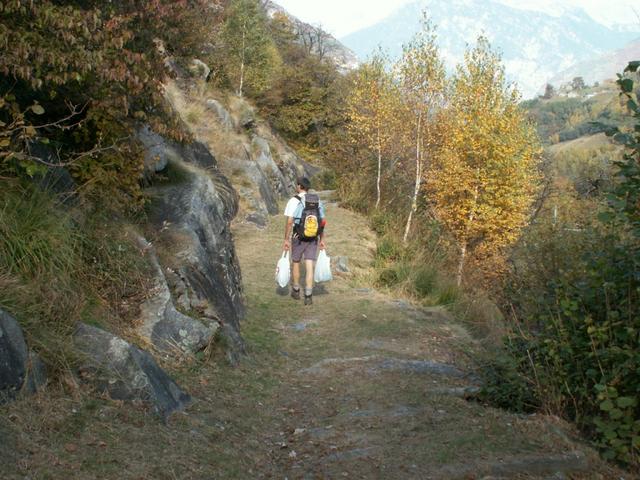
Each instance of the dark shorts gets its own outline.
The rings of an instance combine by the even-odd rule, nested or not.
[[[301,241],[296,238],[292,238],[291,245],[291,255],[292,261],[296,263],[300,262],[303,258],[306,260],[311,260],[315,261],[317,259],[318,241],[316,240],[307,242]]]

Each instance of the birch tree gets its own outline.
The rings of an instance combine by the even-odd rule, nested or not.
[[[243,97],[247,88],[254,94],[264,91],[270,84],[276,73],[281,62],[277,49],[268,33],[266,15],[257,0],[232,0],[229,5],[227,16],[222,32],[223,46],[225,54],[224,62],[226,75],[239,97]]]
[[[418,208],[418,202],[427,168],[427,162],[433,155],[437,140],[435,120],[444,103],[446,80],[444,63],[440,56],[436,40],[435,28],[425,14],[422,23],[422,28],[414,37],[411,42],[403,47],[403,55],[396,68],[399,75],[403,98],[407,113],[413,125],[411,130],[415,164],[415,173],[410,208],[405,227],[403,241],[407,243],[413,220]]]
[[[525,112],[519,108],[520,97],[516,89],[507,84],[499,56],[492,51],[487,40],[481,36],[476,46],[465,54],[464,64],[459,66],[454,77],[449,111],[450,127],[442,152],[433,168],[433,180],[430,184],[430,194],[435,203],[435,211],[438,218],[456,240],[459,250],[456,282],[461,285],[467,259],[471,255],[480,260],[494,257],[517,239],[529,216],[538,182],[538,166],[541,150],[534,128],[527,122]]]
[[[353,88],[348,104],[349,128],[352,139],[359,144],[364,144],[367,149],[375,155],[376,161],[376,196],[375,209],[379,208],[381,200],[381,182],[383,170],[383,159],[393,139],[394,107],[398,103],[399,94],[387,69],[388,63],[386,57],[382,52],[378,52],[366,63],[361,66],[356,75]]]

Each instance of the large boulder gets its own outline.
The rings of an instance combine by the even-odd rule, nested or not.
[[[80,353],[84,355],[84,363],[81,369],[82,377],[90,380],[100,389],[114,399],[127,401],[138,400],[149,402],[162,417],[167,418],[172,412],[183,410],[192,400],[157,364],[150,354],[114,335],[101,329],[80,323],[75,333],[74,340]]]
[[[175,169],[177,181],[155,185],[147,191],[153,199],[149,211],[149,218],[159,238],[156,243],[161,264],[164,272],[172,271],[169,279],[175,295],[181,300],[181,305],[201,321],[220,325],[222,334],[226,337],[230,359],[235,362],[244,351],[239,324],[244,313],[242,299],[242,284],[240,270],[230,229],[230,222],[237,212],[239,200],[234,189],[218,169],[216,160],[201,142],[179,145],[161,137],[154,144],[154,148],[167,150],[179,154],[179,159],[169,161],[169,168]]]
[[[21,393],[33,393],[40,387],[46,383],[46,375],[44,366],[39,357],[28,349],[22,330],[16,319],[0,308],[0,403],[13,399]]]
[[[281,200],[294,193],[298,177],[304,176],[312,177],[318,169],[303,161],[291,149],[283,149],[279,140],[263,131],[264,136],[257,134],[252,135],[251,144],[246,146],[242,155],[227,160],[226,165],[229,170],[236,172],[242,172],[243,181],[236,187],[244,201],[245,209],[245,220],[263,228],[267,223],[269,216],[278,214]],[[275,154],[271,146],[272,142],[280,146],[280,151]]]
[[[243,98],[229,97],[227,109],[219,100],[210,99],[206,101],[207,108],[212,111],[227,131],[233,124],[237,129],[236,134],[228,136],[228,142],[218,142],[224,171],[233,181],[234,186],[242,199],[242,213],[245,221],[252,223],[262,228],[267,224],[269,216],[279,213],[280,202],[295,191],[296,181],[300,176],[313,177],[320,169],[304,161],[277,135],[273,131],[267,123],[259,119],[253,106]]]

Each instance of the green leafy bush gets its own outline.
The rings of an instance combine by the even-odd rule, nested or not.
[[[483,386],[480,393],[480,399],[487,399],[496,406],[520,412],[534,412],[540,405],[538,399],[535,394],[534,385],[530,379],[522,371],[528,371],[527,366],[522,364],[527,358],[526,350],[528,343],[517,337],[507,342],[505,351],[499,352],[480,365],[480,370],[483,380]]]
[[[531,280],[526,284],[516,281],[510,291],[515,309],[522,321],[520,327],[512,332],[501,357],[485,370],[485,397],[499,405],[521,410],[537,407],[572,420],[586,432],[601,449],[605,458],[633,465],[640,463],[640,274],[640,110],[632,76],[624,75],[618,81],[637,126],[633,133],[620,127],[607,132],[628,149],[624,158],[616,162],[617,174],[606,203],[591,209],[592,219],[564,234],[565,242],[558,242],[552,233],[561,231],[556,223],[548,236],[530,242],[528,260],[517,265],[517,277]],[[640,66],[640,62],[633,62],[627,70],[634,73]],[[596,219],[593,211],[602,213]]]
[[[149,125],[154,130],[180,140],[186,136],[163,98],[162,82],[166,75],[165,57],[170,54],[177,58],[189,55],[208,40],[220,16],[207,0],[162,0],[152,3],[127,0],[112,2],[61,0],[24,1],[16,0],[0,5],[0,44],[7,47],[0,56],[0,177],[32,177],[53,165],[67,168],[85,196],[108,196],[112,204],[118,202],[122,208],[141,208],[143,200],[140,185],[143,168],[144,154],[135,132],[143,125]]]

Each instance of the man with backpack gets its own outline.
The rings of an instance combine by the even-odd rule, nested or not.
[[[317,258],[318,248],[325,249],[323,229],[325,224],[324,209],[317,194],[308,192],[311,185],[308,178],[303,177],[297,180],[296,195],[289,200],[286,206],[284,214],[286,218],[284,251],[291,250],[291,256],[293,264],[292,272],[293,276],[291,295],[295,300],[300,299],[300,263],[304,257],[306,271],[304,295],[304,304],[309,306],[313,303],[312,299],[314,270],[314,262]]]

